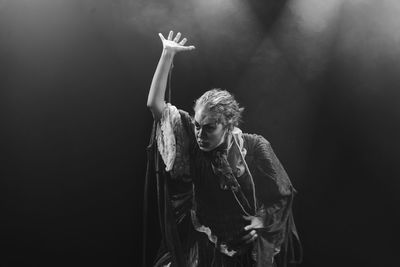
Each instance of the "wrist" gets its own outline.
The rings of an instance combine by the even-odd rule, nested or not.
[[[175,52],[171,50],[164,48],[163,48],[162,52],[162,56],[168,58],[173,58],[175,54]]]

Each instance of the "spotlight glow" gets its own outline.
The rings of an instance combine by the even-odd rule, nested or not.
[[[304,0],[300,1],[296,0],[289,3],[289,7],[295,15],[299,16],[299,22],[301,27],[311,32],[320,32],[324,30],[331,21],[335,18],[338,13],[341,6],[344,0],[326,0],[322,1],[318,0]]]

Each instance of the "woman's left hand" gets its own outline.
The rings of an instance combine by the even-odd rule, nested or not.
[[[263,220],[261,217],[253,216],[243,216],[243,218],[250,221],[250,224],[244,227],[244,230],[248,233],[242,237],[242,241],[246,243],[247,244],[253,242],[258,236],[256,230],[257,229],[264,228],[264,225]]]

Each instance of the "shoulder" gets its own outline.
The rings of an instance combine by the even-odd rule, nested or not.
[[[243,133],[243,137],[246,149],[247,149],[248,153],[253,154],[258,157],[260,153],[265,153],[271,150],[272,150],[270,142],[264,137],[262,135],[256,134]]]
[[[262,143],[269,144],[269,142],[266,138],[261,135],[257,134],[243,133],[243,137],[246,141],[256,143]]]
[[[191,124],[192,123],[192,119],[190,115],[187,111],[180,109],[178,109],[180,115],[182,120],[186,122],[187,123]]]
[[[249,153],[248,158],[250,163],[253,167],[255,171],[254,173],[256,177],[262,177],[267,178],[266,180],[270,181],[274,181],[281,195],[289,195],[292,190],[292,186],[288,176],[286,172],[281,163],[274,152],[270,143],[267,139],[260,135],[254,134],[244,134],[245,144],[247,143],[248,147],[246,147]],[[257,179],[258,183],[260,182],[260,179]]]
[[[179,108],[179,112],[183,128],[185,129],[185,131],[189,136],[194,135],[194,129],[192,117],[190,115],[187,111],[180,109]]]
[[[191,129],[193,128],[191,124],[192,124],[192,120],[191,117],[187,111],[180,109],[179,109],[175,106],[169,103],[166,103],[165,107],[161,114],[161,119],[160,117],[159,124],[164,128],[168,126],[172,129],[173,129],[174,133],[178,133],[184,131],[188,133],[190,133]]]

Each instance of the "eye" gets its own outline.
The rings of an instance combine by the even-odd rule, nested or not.
[[[208,125],[204,126],[204,129],[207,131],[212,131],[216,128],[215,127],[211,125]]]

